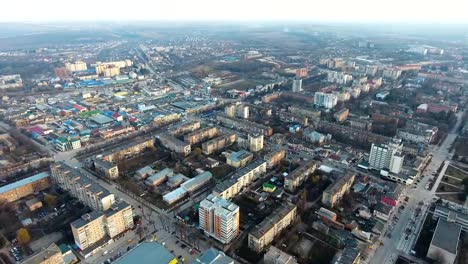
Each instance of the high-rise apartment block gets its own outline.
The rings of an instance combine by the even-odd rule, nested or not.
[[[77,61],[74,63],[65,63],[65,68],[70,72],[83,71],[87,70],[87,64],[85,62],[81,61]]]
[[[200,227],[206,234],[211,236],[223,243],[226,244],[233,240],[239,233],[239,225],[240,213],[239,208],[237,205],[217,196],[211,194],[200,203],[199,214]]]
[[[320,92],[316,92],[314,96],[314,104],[318,106],[324,107],[328,109],[331,109],[335,107],[338,101],[338,99],[337,95],[333,94]]]
[[[298,92],[302,91],[302,79],[300,78],[296,78],[293,80],[292,87],[292,92]]]
[[[81,250],[85,250],[91,254],[93,250],[97,250],[111,240],[130,229],[134,227],[132,207],[127,203],[122,201],[115,204],[109,209],[103,212],[95,211],[84,215],[79,219],[71,223],[71,227],[74,238],[76,244]]]
[[[109,209],[115,201],[115,197],[109,191],[90,179],[78,170],[71,167],[62,162],[59,162],[51,165],[51,174],[52,180],[58,184],[62,188],[69,191],[71,195],[72,195],[94,210],[103,211]]]
[[[249,147],[250,151],[255,152],[257,152],[263,149],[264,142],[264,138],[263,134],[262,134],[256,133],[258,134],[250,134],[248,135]]]
[[[400,140],[395,140],[388,144],[372,144],[369,159],[369,164],[371,168],[378,169],[387,169],[391,172],[396,174],[400,173],[404,161],[404,157],[402,151],[403,145]]]

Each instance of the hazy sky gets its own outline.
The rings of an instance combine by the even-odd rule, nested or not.
[[[1,13],[0,21],[20,21],[97,20],[193,20],[201,21],[210,20],[283,20],[338,21],[368,21],[433,22],[468,23],[468,0],[229,0],[96,0],[0,0]]]

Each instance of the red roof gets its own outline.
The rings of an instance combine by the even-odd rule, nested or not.
[[[74,108],[79,111],[81,111],[86,110],[86,108],[77,104],[74,104],[73,107]]]

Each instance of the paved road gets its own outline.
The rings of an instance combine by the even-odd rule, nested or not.
[[[435,197],[435,191],[442,178],[449,163],[450,154],[449,150],[457,136],[457,130],[461,123],[464,112],[460,112],[457,116],[459,120],[440,147],[434,147],[431,151],[433,157],[431,161],[424,172],[420,183],[415,183],[416,188],[410,186],[406,188],[410,198],[402,213],[394,212],[400,218],[389,225],[393,228],[391,234],[391,238],[383,237],[382,240],[383,245],[376,249],[374,256],[371,254],[368,260],[369,263],[382,264],[393,263],[398,255],[402,252],[409,254],[416,240],[419,229],[425,218],[425,214],[428,204],[432,202]],[[444,168],[437,177],[434,185],[431,190],[426,190],[426,186],[429,182],[433,172],[436,172],[443,162],[445,162]],[[422,208],[422,212],[416,218],[414,212],[418,207]],[[407,228],[411,229],[412,234],[408,236],[404,235]],[[424,205],[419,205],[422,201]]]

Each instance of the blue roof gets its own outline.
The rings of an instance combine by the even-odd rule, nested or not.
[[[2,194],[10,191],[30,183],[40,180],[44,178],[49,177],[49,173],[47,172],[43,172],[27,178],[26,178],[10,184],[0,187],[0,194]]]
[[[141,264],[167,263],[168,263],[176,257],[170,253],[165,247],[160,244],[156,242],[143,242],[137,246],[117,260],[113,263],[120,264],[132,264],[136,263]]]
[[[211,248],[204,252],[202,256],[201,256],[193,262],[191,263],[194,264],[232,264],[234,263],[233,259],[232,259],[227,256],[222,252],[213,248]]]

